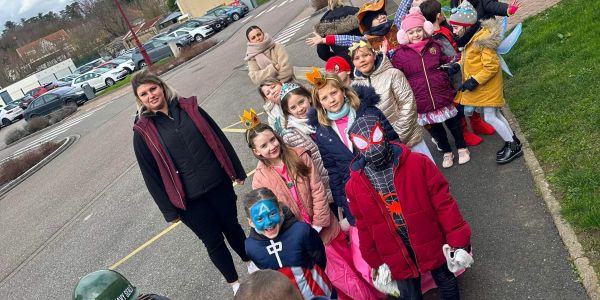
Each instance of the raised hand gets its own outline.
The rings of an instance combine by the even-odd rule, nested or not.
[[[519,8],[520,8],[522,3],[521,2],[520,0],[514,0],[510,5],[508,8],[507,13],[510,16],[516,13]]]
[[[321,44],[325,44],[325,38],[321,37],[318,33],[314,32],[313,31],[313,36],[306,39],[305,42],[307,45],[314,46]]]

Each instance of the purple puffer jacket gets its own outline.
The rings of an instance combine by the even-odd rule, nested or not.
[[[418,113],[421,114],[427,113],[452,104],[455,96],[455,92],[449,80],[448,75],[445,70],[438,69],[440,65],[447,63],[452,59],[443,54],[441,47],[436,41],[430,39],[419,53],[406,45],[401,45],[394,53],[392,59],[392,63],[394,67],[401,70],[406,77],[413,91],[416,103]]]

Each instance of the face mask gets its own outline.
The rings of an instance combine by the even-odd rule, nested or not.
[[[391,160],[392,150],[387,141],[382,127],[378,121],[370,120],[366,121],[364,117],[354,122],[353,131],[350,136],[353,143],[359,150],[366,163],[377,167],[387,166]]]
[[[256,203],[250,208],[250,212],[251,218],[257,232],[261,234],[268,235],[264,233],[273,233],[272,231],[276,229],[277,225],[279,225],[281,221],[281,217],[279,209],[277,205],[273,199],[266,199],[260,201]]]

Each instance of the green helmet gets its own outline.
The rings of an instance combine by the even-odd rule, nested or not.
[[[133,300],[138,298],[139,290],[130,283],[126,278],[116,271],[110,270],[100,270],[88,274],[79,280],[73,292],[73,300]]]

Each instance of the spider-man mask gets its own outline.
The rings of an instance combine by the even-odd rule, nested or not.
[[[356,119],[350,129],[350,137],[353,144],[359,151],[361,156],[365,159],[366,163],[371,165],[376,168],[380,168],[388,166],[390,164],[392,156],[392,149],[389,144],[382,126],[377,117],[371,116],[365,116]]]

